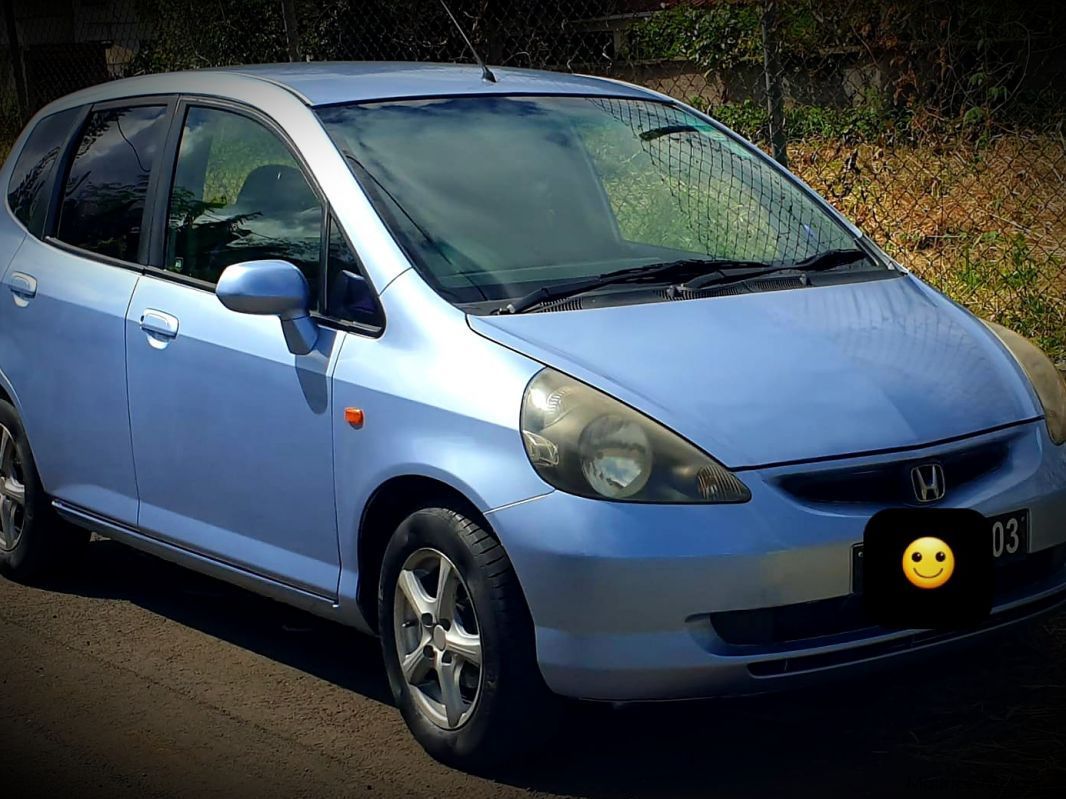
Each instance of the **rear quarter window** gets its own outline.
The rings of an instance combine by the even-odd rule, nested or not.
[[[38,238],[42,237],[50,198],[55,179],[56,164],[72,133],[72,129],[80,114],[81,108],[72,108],[45,117],[37,122],[17,157],[7,190],[7,200],[12,213]]]

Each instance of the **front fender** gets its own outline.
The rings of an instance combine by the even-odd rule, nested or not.
[[[519,431],[520,404],[526,385],[543,365],[472,332],[463,313],[439,299],[412,270],[395,280],[381,296],[387,319],[385,334],[376,339],[349,334],[342,346],[334,374],[334,458],[341,579],[341,601],[354,596],[358,566],[358,533],[363,511],[375,491],[391,478],[406,476],[426,477],[453,487],[482,512],[551,492],[528,462]],[[364,422],[356,427],[344,422],[344,408],[362,409]]]

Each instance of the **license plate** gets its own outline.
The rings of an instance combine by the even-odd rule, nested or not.
[[[992,551],[993,557],[997,562],[1017,559],[1025,556],[1029,550],[1029,513],[1027,509],[1022,509],[990,518],[992,538]]]
[[[997,563],[1007,562],[1024,558],[1029,550],[1029,512],[1026,508],[989,518],[991,530],[993,560]],[[854,544],[852,550],[852,575],[853,591],[862,593],[864,581],[864,556],[862,544]]]

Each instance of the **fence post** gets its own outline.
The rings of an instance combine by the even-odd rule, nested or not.
[[[281,0],[283,13],[283,18],[289,62],[295,62],[301,60],[299,48],[299,39],[295,6],[295,0]]]
[[[779,52],[780,44],[777,34],[777,0],[764,0],[762,12],[762,32],[764,56],[764,68],[766,87],[770,140],[774,158],[784,167],[788,167],[787,146],[784,111],[784,97]]]
[[[3,0],[3,14],[6,28],[15,87],[20,121],[25,122],[30,115],[28,91],[23,60],[18,35],[14,4],[14,0]]]

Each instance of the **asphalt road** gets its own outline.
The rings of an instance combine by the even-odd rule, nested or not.
[[[566,727],[543,754],[484,778],[446,769],[428,758],[409,737],[387,693],[376,641],[104,541],[94,541],[80,573],[44,588],[27,588],[0,580],[0,792],[5,796],[274,796],[457,797],[562,795],[599,797],[888,796],[927,794],[978,796],[1061,796],[1066,784],[1066,613],[1051,617],[1035,628],[920,667],[786,695],[633,708],[577,706],[568,713]]]

